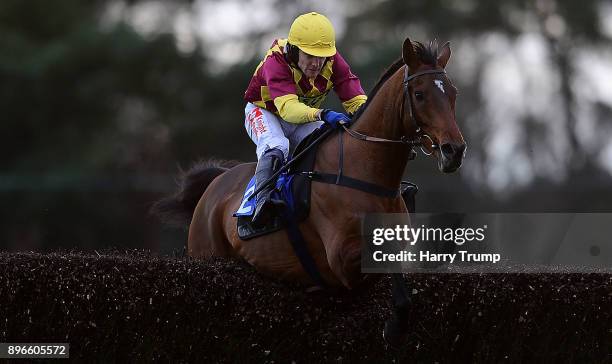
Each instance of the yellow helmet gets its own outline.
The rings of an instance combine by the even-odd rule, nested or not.
[[[288,36],[288,43],[296,46],[304,52],[310,55],[321,57],[330,57],[336,54],[335,39],[335,32],[333,26],[327,17],[315,12],[311,12],[297,17],[292,24]]]

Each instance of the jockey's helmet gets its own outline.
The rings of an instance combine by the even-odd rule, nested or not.
[[[309,55],[321,57],[330,57],[336,54],[335,39],[335,32],[333,26],[327,17],[312,11],[311,13],[303,14],[297,17],[292,24],[288,36],[288,42],[297,47]]]

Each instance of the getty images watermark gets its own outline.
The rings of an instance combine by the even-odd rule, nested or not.
[[[441,242],[461,246],[467,243],[479,242],[482,243],[485,239],[485,232],[488,228],[487,224],[477,228],[440,228],[426,227],[424,224],[417,228],[410,227],[409,225],[397,225],[393,228],[374,228],[372,242],[375,246],[379,246],[387,242],[404,243],[414,246],[418,243],[425,244],[428,242]],[[457,260],[465,262],[487,262],[498,263],[501,259],[500,253],[471,253],[467,250],[461,250],[451,253],[446,253],[429,250],[419,250],[415,251],[401,250],[396,253],[386,253],[381,250],[375,250],[372,256],[373,260],[377,262],[446,262],[453,263]]]
[[[416,272],[534,272],[612,272],[612,251],[609,237],[612,236],[612,214],[463,214],[445,213],[441,214],[386,214],[373,214],[366,217],[363,224],[362,269],[363,273]]]

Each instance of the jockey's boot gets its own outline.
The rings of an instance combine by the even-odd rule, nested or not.
[[[276,211],[286,206],[284,201],[272,198],[272,193],[276,185],[276,181],[273,181],[260,191],[256,197],[256,208],[251,222],[256,226],[263,226],[268,223]],[[261,157],[258,162],[255,175],[256,185],[258,188],[266,181],[277,171],[282,167],[284,157],[283,152],[275,148],[266,151]]]

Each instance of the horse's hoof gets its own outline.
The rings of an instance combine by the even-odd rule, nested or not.
[[[399,324],[396,321],[390,320],[385,322],[383,333],[383,339],[391,348],[395,349],[399,349],[405,341],[407,336],[406,331],[401,329]]]

